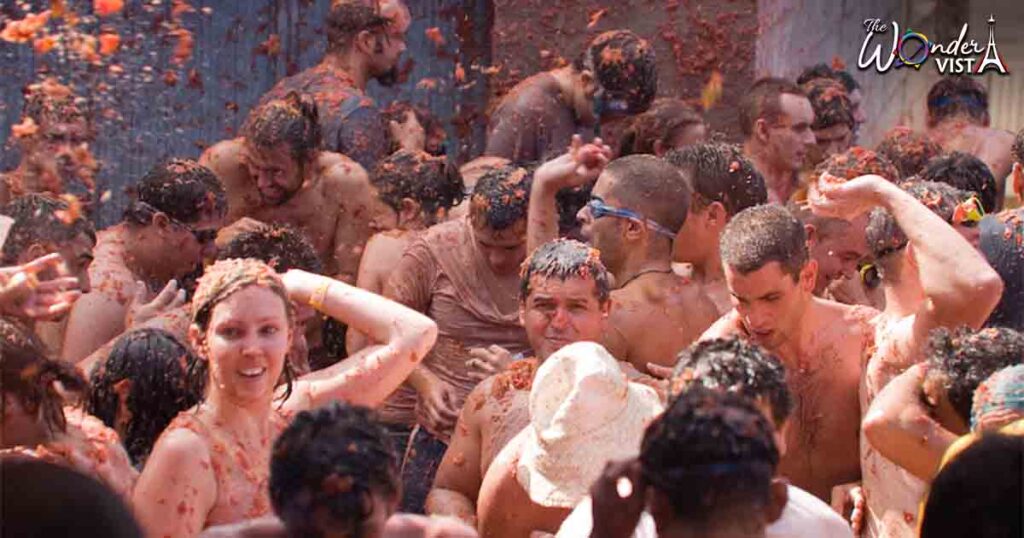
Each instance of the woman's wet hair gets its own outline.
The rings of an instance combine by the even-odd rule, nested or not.
[[[977,194],[986,213],[994,213],[998,211],[1000,190],[997,182],[988,166],[985,162],[970,154],[962,152],[953,152],[948,154],[938,156],[929,161],[920,175],[922,180],[945,183],[963,191]]]
[[[1024,356],[1024,334],[1005,328],[987,328],[976,331],[964,327],[952,331],[947,329],[935,329],[930,335],[927,359],[929,366],[927,376],[938,381],[945,392],[946,398],[965,424],[970,424],[971,412],[975,390],[986,379],[998,370],[1021,363]]]
[[[134,465],[142,468],[157,438],[177,414],[198,404],[203,398],[205,386],[205,375],[197,377],[195,384],[188,379],[189,370],[199,367],[205,370],[205,366],[189,349],[168,332],[160,329],[145,328],[129,332],[119,338],[105,360],[95,365],[91,378],[93,386],[87,405],[88,412],[100,419],[108,426],[116,429],[120,423],[126,423],[121,439]],[[129,416],[119,416],[126,410]]]
[[[72,364],[46,357],[42,345],[30,331],[10,319],[0,318],[0,392],[17,400],[28,415],[37,415],[52,434],[66,431],[66,420],[63,410],[64,400],[58,389],[58,385],[65,391],[84,395],[88,393],[88,383]]]
[[[805,91],[814,111],[815,119],[810,128],[817,130],[826,129],[839,125],[845,125],[852,129],[856,126],[853,117],[853,107],[846,90],[840,82],[827,78],[816,78],[802,84],[801,88]]]
[[[589,279],[594,282],[596,297],[599,303],[604,304],[610,299],[610,278],[607,270],[600,260],[600,255],[597,250],[581,242],[569,239],[557,239],[539,246],[523,264],[521,272],[520,300],[525,302],[531,291],[531,282],[534,276],[549,279],[554,278],[564,281],[571,278]]]
[[[734,393],[694,386],[679,394],[666,411],[647,428],[642,441],[639,459],[644,479],[669,502],[676,518],[690,524],[714,524],[723,514],[735,514],[737,509],[752,510],[767,507],[771,500],[771,484],[779,458],[772,426],[751,400]]]
[[[255,229],[242,232],[231,239],[225,246],[220,249],[217,256],[218,260],[251,258],[259,260],[267,264],[280,274],[292,269],[299,269],[312,273],[319,274],[323,272],[322,262],[311,242],[300,232],[291,226],[278,224],[263,224]]]
[[[365,524],[374,510],[375,494],[388,502],[396,500],[400,494],[398,459],[387,432],[371,409],[335,402],[315,410],[299,412],[275,443],[270,464],[269,490],[274,511],[287,527],[290,536],[325,536],[328,531],[354,538],[361,538],[366,532]]]
[[[465,190],[462,178],[457,167],[444,157],[435,157],[422,151],[399,150],[377,163],[371,175],[371,180],[377,189],[381,200],[397,212],[401,211],[402,200],[409,198],[420,204],[424,220],[429,224],[436,223],[442,210],[446,211],[462,202]]]
[[[792,397],[788,389],[785,367],[779,359],[759,346],[736,337],[724,339],[719,338],[697,342],[679,353],[671,384],[672,393],[678,393],[696,384],[711,389],[729,391],[742,395],[756,402],[761,400],[769,404],[775,427],[780,429],[789,416],[793,406]]]
[[[227,210],[227,201],[226,194],[218,178],[210,169],[191,159],[170,159],[154,166],[143,176],[139,183],[131,188],[133,196],[123,214],[124,221],[140,226],[148,225],[157,212],[163,213],[177,222],[189,224],[197,223],[206,214],[224,215]]]
[[[496,231],[505,230],[517,223],[526,219],[532,181],[532,173],[526,169],[515,165],[507,165],[491,168],[479,179],[470,198],[470,217],[475,226],[489,228]]]
[[[942,148],[927,136],[908,127],[899,126],[890,130],[876,147],[876,152],[889,160],[899,171],[898,182],[921,173],[930,160],[942,154]]]
[[[987,124],[989,120],[988,101],[987,90],[971,76],[950,76],[941,79],[932,86],[927,96],[928,126],[933,127],[944,120],[952,117],[961,116],[968,117],[981,124]]]
[[[702,208],[714,202],[721,203],[730,217],[749,207],[768,203],[767,189],[763,177],[744,155],[738,146],[720,143],[704,143],[670,151],[664,158],[684,172],[684,177],[691,179],[693,190],[692,206]]]
[[[247,142],[262,150],[269,150],[283,144],[288,147],[290,155],[301,167],[312,161],[319,154],[323,136],[316,103],[308,96],[291,91],[283,99],[273,100],[260,105],[251,111],[240,132]]]
[[[3,265],[15,265],[24,251],[34,244],[61,246],[74,240],[83,234],[95,239],[95,230],[89,221],[79,215],[69,222],[65,216],[69,210],[68,204],[64,201],[45,194],[31,193],[17,197],[1,208],[0,213],[14,219],[2,250],[3,254],[2,261]]]
[[[649,109],[645,112],[632,118],[629,126],[622,135],[618,152],[619,157],[634,154],[655,154],[655,144],[660,141],[666,149],[671,149],[671,143],[674,138],[687,127],[704,124],[703,116],[696,108],[679,99],[661,98],[655,100]]]

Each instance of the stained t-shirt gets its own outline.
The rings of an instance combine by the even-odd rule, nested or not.
[[[574,134],[580,134],[586,140],[592,137],[594,128],[578,125],[573,109],[561,98],[561,91],[554,76],[545,72],[533,76],[519,83],[504,97],[491,116],[488,128],[485,155],[504,157],[514,162],[542,161],[564,153]]]
[[[386,156],[390,148],[390,141],[383,116],[373,100],[362,91],[354,86],[352,78],[346,71],[326,64],[320,64],[293,76],[281,80],[261,98],[261,105],[271,100],[283,99],[291,90],[309,96],[317,105],[323,136],[323,146],[326,150],[341,153],[356,161],[367,170],[372,170],[377,161]]]

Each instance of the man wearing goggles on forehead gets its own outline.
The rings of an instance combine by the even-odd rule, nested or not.
[[[390,152],[392,138],[400,149],[417,150],[423,149],[425,134],[411,112],[406,115],[403,123],[387,122],[374,101],[364,92],[371,79],[384,86],[391,86],[398,81],[400,59],[406,48],[406,34],[411,22],[410,12],[402,0],[334,0],[326,19],[327,51],[321,63],[294,76],[283,79],[261,99],[261,104],[282,99],[292,91],[310,96],[316,103],[324,133],[324,149],[348,156],[369,171]]]
[[[608,326],[602,343],[617,359],[628,362],[642,372],[648,371],[648,364],[672,366],[676,354],[693,341],[718,318],[718,311],[699,285],[676,275],[671,268],[673,241],[688,216],[691,192],[690,183],[680,170],[662,159],[648,155],[633,155],[609,162],[611,150],[598,139],[592,144],[584,145],[579,137],[575,137],[568,153],[545,163],[535,173],[529,208],[528,249],[533,249],[558,235],[558,218],[554,197],[559,190],[578,186],[597,179],[590,200],[577,216],[582,224],[582,234],[600,253],[601,260],[615,278],[616,288],[611,294],[612,304]]]
[[[585,136],[598,135],[603,121],[617,117],[638,114],[647,110],[654,98],[657,87],[657,76],[653,46],[629,31],[620,30],[607,32],[597,36],[571,65],[540,73],[521,82],[508,93],[490,117],[485,155],[499,156],[518,162],[542,160],[556,155],[564,149],[574,134]]]

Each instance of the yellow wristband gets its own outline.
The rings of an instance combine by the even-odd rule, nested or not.
[[[316,289],[310,297],[308,303],[312,307],[317,310],[321,311],[329,289],[332,283],[331,281],[327,281]]]

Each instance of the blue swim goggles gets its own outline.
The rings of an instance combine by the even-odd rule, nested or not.
[[[637,213],[629,209],[617,208],[606,204],[601,198],[592,196],[586,206],[595,219],[609,216],[634,220],[641,222],[648,226],[656,232],[672,239],[676,238],[676,233],[650,219],[648,219]]]

